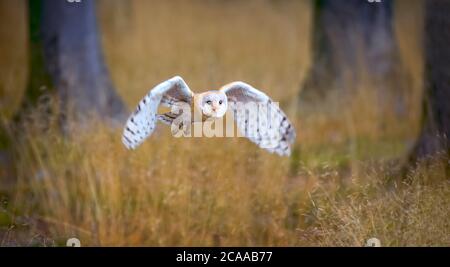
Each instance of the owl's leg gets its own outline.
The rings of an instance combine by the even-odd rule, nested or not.
[[[185,124],[186,124],[184,120],[180,120],[176,121],[174,120],[180,115],[170,112],[162,114],[157,114],[157,119],[163,123],[168,125],[171,126],[174,122],[179,124],[177,125],[178,130],[182,130]]]
[[[168,125],[170,126],[177,117],[178,115],[171,112],[166,112],[168,113],[161,114],[157,114],[157,119],[163,123]]]

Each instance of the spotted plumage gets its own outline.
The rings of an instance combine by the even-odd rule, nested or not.
[[[290,155],[291,151],[290,147],[295,139],[295,130],[284,112],[266,94],[243,82],[235,82],[225,85],[220,89],[197,94],[193,93],[181,77],[175,76],[153,88],[139,103],[136,109],[131,115],[125,125],[122,140],[125,146],[130,149],[134,149],[142,143],[155,129],[158,120],[170,126],[182,113],[172,112],[158,114],[159,105],[171,107],[182,104],[188,105],[194,111],[200,111],[202,115],[200,121],[222,118],[229,111],[233,116],[240,133],[258,146],[272,153],[284,156]],[[195,116],[191,116],[189,121],[182,121],[181,125],[195,122]]]

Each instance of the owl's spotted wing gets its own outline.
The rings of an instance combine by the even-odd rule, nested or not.
[[[135,111],[131,115],[127,121],[123,131],[122,140],[123,144],[129,149],[134,149],[142,143],[146,138],[152,134],[156,126],[157,118],[157,113],[159,105],[161,104],[169,107],[176,102],[185,102],[190,104],[193,97],[193,93],[181,77],[176,76],[159,84],[150,91],[139,103]]]
[[[250,85],[242,82],[233,82],[221,88],[221,91],[227,95],[229,107],[234,114],[234,118],[239,129],[240,133],[262,148],[282,156],[289,156],[291,152],[291,146],[295,139],[295,131],[291,123],[283,111],[264,93],[256,89]]]

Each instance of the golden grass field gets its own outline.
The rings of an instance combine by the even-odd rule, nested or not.
[[[21,136],[12,138],[13,158],[0,172],[0,245],[59,246],[70,237],[78,237],[84,246],[363,246],[368,238],[377,237],[384,246],[450,246],[450,185],[441,162],[424,165],[409,173],[412,183],[405,183],[396,176],[396,164],[406,156],[419,131],[420,103],[422,88],[421,23],[422,9],[420,0],[397,1],[395,27],[399,43],[401,58],[409,75],[409,89],[405,94],[407,113],[400,117],[392,110],[380,110],[369,84],[358,84],[356,92],[349,100],[335,94],[313,109],[302,110],[297,104],[299,89],[310,64],[311,7],[309,1],[137,1],[101,0],[98,11],[105,56],[116,87],[131,110],[151,87],[174,75],[181,75],[194,91],[210,90],[234,80],[242,80],[266,91],[290,116],[296,127],[299,153],[291,158],[281,158],[261,150],[243,138],[173,138],[168,128],[162,127],[136,151],[127,151],[121,143],[121,129],[110,129],[94,118],[89,128],[72,126],[70,138],[64,137],[55,129],[41,130],[38,111]],[[9,119],[19,105],[27,78],[27,33],[25,1],[0,1],[0,108],[2,124],[7,127]]]

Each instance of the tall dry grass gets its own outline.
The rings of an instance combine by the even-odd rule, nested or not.
[[[293,120],[298,132],[299,153],[292,158],[281,158],[261,150],[243,138],[173,138],[168,128],[162,127],[136,151],[127,151],[120,142],[121,129],[110,129],[94,118],[89,127],[71,126],[69,136],[61,134],[54,122],[44,126],[39,112],[34,113],[20,135],[12,137],[14,182],[12,189],[2,191],[3,202],[0,211],[0,245],[64,245],[67,238],[77,236],[83,245],[221,246],[362,246],[369,237],[378,237],[385,246],[450,245],[450,187],[442,163],[421,166],[411,174],[412,184],[404,184],[396,180],[392,162],[406,153],[417,135],[421,78],[420,34],[417,17],[420,13],[420,1],[400,1],[396,24],[403,59],[414,66],[408,70],[414,79],[408,95],[407,115],[399,119],[394,110],[380,110],[369,84],[360,84],[351,99],[343,99],[338,95],[331,96],[315,109],[297,116],[295,98],[309,64],[310,6],[308,1],[191,1],[109,1],[100,1],[99,15],[106,58],[114,81],[122,97],[131,108],[153,85],[176,74],[183,76],[195,92],[215,88],[233,80],[244,80],[264,90],[282,105]]]
[[[15,144],[17,154],[16,163],[18,179],[17,189],[10,212],[17,232],[25,231],[37,239],[24,244],[62,245],[68,237],[77,236],[84,245],[129,246],[145,245],[154,246],[207,246],[211,245],[234,246],[250,245],[285,246],[362,246],[369,237],[377,237],[386,245],[404,246],[425,245],[449,245],[449,227],[450,189],[444,166],[437,164],[420,168],[412,174],[414,183],[388,186],[392,173],[387,163],[353,160],[338,166],[338,160],[324,159],[317,165],[303,165],[294,176],[289,175],[289,160],[265,153],[242,139],[173,139],[167,130],[162,130],[140,149],[132,153],[124,149],[119,140],[120,132],[102,126],[99,121],[90,131],[71,129],[73,136],[63,138],[57,129],[48,129],[43,137],[38,122]],[[347,154],[336,145],[336,153]],[[3,241],[15,241],[13,234]]]

